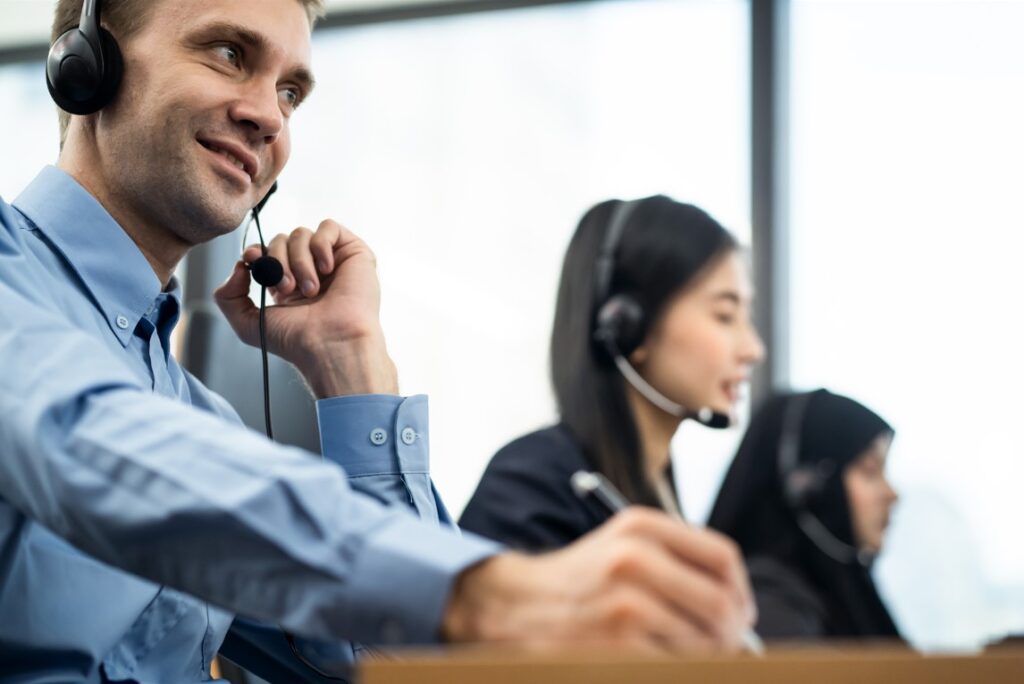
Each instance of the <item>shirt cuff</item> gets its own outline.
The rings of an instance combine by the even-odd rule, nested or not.
[[[429,473],[428,398],[424,395],[416,395],[406,398],[390,395],[353,395],[318,400],[316,405],[321,437],[321,449],[324,457],[341,466],[350,477],[399,473]]]

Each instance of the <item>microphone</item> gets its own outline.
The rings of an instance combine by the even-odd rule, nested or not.
[[[278,187],[278,183],[276,179],[270,188],[267,193],[254,208],[254,212],[257,213],[261,212],[265,205],[269,200],[272,195],[277,191]]]
[[[691,417],[704,426],[714,429],[722,429],[730,427],[732,421],[730,415],[714,411],[709,407],[703,407],[695,412],[673,401],[661,393],[652,386],[631,366],[626,358],[615,349],[613,355],[615,365],[629,384],[652,403],[667,413],[682,418]]]
[[[264,287],[274,287],[279,284],[283,277],[283,267],[279,260],[274,257],[265,255],[260,257],[249,265],[251,275],[258,284]]]
[[[276,287],[283,278],[283,265],[274,257],[267,255],[267,250],[262,233],[259,218],[259,214],[278,186],[276,180],[262,200],[252,209],[252,215],[255,222],[262,252],[262,256],[257,259],[249,265],[250,272],[254,280],[264,288]]]
[[[732,423],[731,415],[714,411],[708,407],[704,407],[696,414],[695,419],[704,426],[714,429],[725,429],[731,427]]]

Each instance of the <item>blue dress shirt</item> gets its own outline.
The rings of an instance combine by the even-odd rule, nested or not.
[[[169,338],[180,312],[180,290],[174,281],[166,293],[138,247],[93,197],[61,170],[48,166],[11,206],[0,200],[0,658],[0,680],[7,682],[209,682],[210,661],[220,648],[247,667],[289,681],[322,681],[292,655],[277,625],[308,638],[298,647],[317,664],[350,663],[354,648],[340,639],[389,644],[434,643],[454,576],[499,549],[482,539],[442,529],[450,520],[429,480],[426,397],[356,396],[320,400],[317,405],[325,461],[296,448],[279,445],[244,427],[231,407],[181,368],[169,352]]]

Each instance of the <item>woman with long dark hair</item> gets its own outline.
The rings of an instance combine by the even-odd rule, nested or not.
[[[577,470],[600,471],[632,502],[678,513],[669,454],[670,441],[683,419],[692,418],[713,425],[725,425],[751,368],[763,355],[762,343],[750,323],[751,285],[734,237],[704,211],[661,195],[628,202],[613,200],[596,205],[583,216],[565,255],[551,342],[551,372],[561,423],[525,436],[502,448],[493,458],[460,521],[461,527],[523,549],[538,550],[564,546],[601,524],[609,514],[575,497],[569,480]]]
[[[740,545],[750,573],[759,612],[757,631],[764,639],[873,638],[899,638],[898,630],[879,596],[870,571],[874,557],[880,550],[896,494],[886,479],[884,469],[894,429],[870,409],[849,398],[819,390],[811,393],[779,395],[769,400],[755,415],[725,478],[707,525],[728,535]]]

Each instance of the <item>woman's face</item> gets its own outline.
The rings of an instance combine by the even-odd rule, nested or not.
[[[676,296],[650,331],[642,346],[632,353],[629,359],[650,384],[674,401],[694,411],[706,408],[722,413],[731,413],[749,376],[751,367],[764,357],[764,347],[751,321],[752,288],[746,268],[737,252],[732,251],[713,265],[703,277]]]
[[[891,440],[890,436],[884,435],[879,437],[860,455],[845,468],[843,475],[846,492],[849,502],[855,542],[858,547],[877,554],[881,549],[885,531],[889,523],[891,510],[897,499],[897,494],[885,477],[884,470]]]

